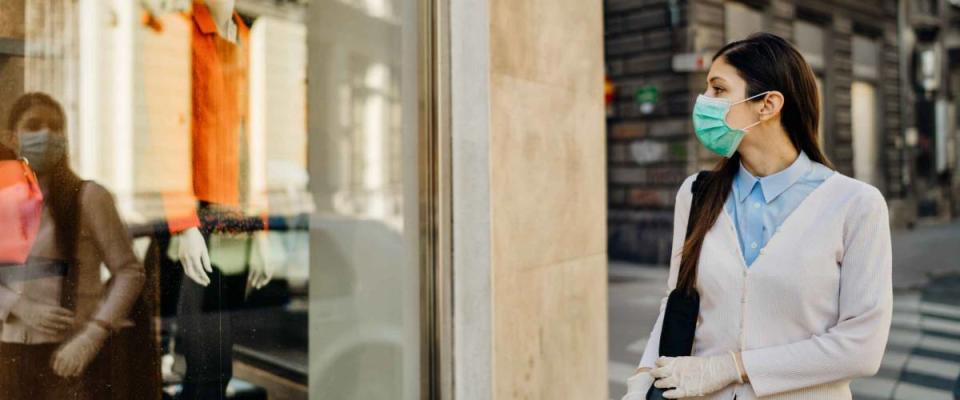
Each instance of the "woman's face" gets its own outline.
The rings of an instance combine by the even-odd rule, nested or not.
[[[726,99],[733,103],[744,100],[747,96],[747,84],[735,68],[726,62],[723,56],[713,62],[707,77],[707,88],[703,95]],[[732,106],[726,117],[726,124],[732,128],[739,129],[759,121],[759,111],[762,107],[762,102],[747,101]],[[757,97],[757,101],[763,97]]]
[[[66,139],[64,135],[64,120],[62,115],[56,107],[41,104],[29,107],[18,119],[11,136],[19,155],[27,159],[35,172],[40,176],[50,173],[66,157]]]
[[[46,130],[52,135],[64,136],[64,121],[62,116],[56,108],[45,105],[37,105],[29,108],[19,119],[15,127],[12,139],[15,148],[19,148],[19,139],[21,135],[31,135]]]

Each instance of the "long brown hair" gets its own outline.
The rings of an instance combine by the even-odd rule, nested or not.
[[[731,42],[722,48],[714,55],[713,60],[723,58],[725,62],[737,69],[738,73],[746,82],[746,98],[767,91],[777,90],[783,94],[784,102],[781,111],[781,123],[795,149],[804,151],[810,159],[833,169],[835,168],[818,145],[820,112],[818,89],[812,69],[795,48],[781,37],[768,33],[756,33],[743,40]],[[739,152],[730,157],[722,159],[718,162],[702,184],[698,211],[690,216],[688,233],[682,248],[682,256],[678,276],[677,287],[689,293],[694,289],[697,278],[697,267],[704,238],[716,221],[730,192],[734,176],[738,172],[740,161]]]
[[[50,171],[46,172],[49,176],[48,191],[45,195],[44,202],[49,209],[55,226],[55,242],[60,253],[64,257],[72,264],[68,266],[68,272],[64,282],[63,299],[64,307],[73,308],[75,300],[75,286],[77,282],[77,275],[76,254],[79,234],[80,214],[77,197],[83,181],[72,170],[69,166],[69,158],[65,153],[63,157],[55,162]],[[18,98],[12,107],[6,123],[10,134],[14,134],[21,119],[31,108],[41,106],[50,107],[58,113],[61,119],[65,122],[66,115],[60,103],[47,94],[36,92],[25,94]]]

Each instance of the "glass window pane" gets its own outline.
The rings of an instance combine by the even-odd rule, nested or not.
[[[853,118],[852,123],[853,143],[854,173],[856,178],[875,185],[879,178],[877,170],[878,136],[876,118],[877,101],[876,96],[876,90],[874,85],[863,81],[853,81],[851,88],[851,111]]]
[[[95,393],[89,398],[143,398],[165,392],[191,398],[218,398],[228,391],[244,398],[420,399],[421,364],[419,142],[419,0],[64,0],[24,0],[23,90],[34,94],[2,102],[2,121],[13,117],[17,127],[0,139],[16,155],[22,142],[62,148],[62,152],[32,152],[30,162],[48,192],[36,242],[18,269],[0,270],[0,304],[5,293],[31,291],[40,303],[57,304],[78,315],[79,325],[41,334],[23,318],[6,318],[0,331],[0,362],[15,362],[32,376],[49,375],[51,352],[80,336],[98,341],[102,332],[116,331],[101,351],[105,356],[87,364],[75,386],[19,380],[12,387],[37,387],[59,399],[58,391]]]
[[[824,66],[824,31],[822,27],[818,25],[808,22],[800,20],[794,22],[794,42],[804,57],[814,70],[821,70]]]
[[[759,11],[741,3],[731,2],[724,3],[725,11],[725,37],[727,42],[743,39],[753,33],[762,31],[764,25],[763,14]]]
[[[877,79],[879,76],[879,45],[876,40],[860,35],[854,35],[852,42],[852,52],[853,70],[854,76],[867,79]]]

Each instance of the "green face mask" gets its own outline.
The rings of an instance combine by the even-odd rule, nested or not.
[[[769,93],[767,91],[734,103],[726,99],[711,97],[702,94],[697,97],[692,116],[694,129],[697,137],[705,147],[715,153],[724,157],[730,157],[735,152],[747,130],[761,122],[761,120],[740,129],[731,128],[726,122],[726,116],[732,106]]]

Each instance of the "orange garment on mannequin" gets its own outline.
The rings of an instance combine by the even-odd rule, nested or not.
[[[218,27],[204,2],[194,1],[192,13],[187,16],[192,19],[193,29],[191,41],[192,99],[191,131],[192,141],[192,187],[197,200],[235,208],[239,205],[240,134],[247,119],[248,99],[249,29],[237,13],[232,14],[237,28],[236,44],[218,35]],[[189,212],[175,211],[167,208],[166,213],[169,230],[173,233],[201,225],[195,209]]]

